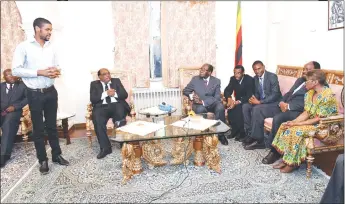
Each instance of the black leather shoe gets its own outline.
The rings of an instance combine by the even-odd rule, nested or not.
[[[222,136],[218,136],[218,138],[222,145],[228,145],[228,141],[224,135],[220,135]]]
[[[10,156],[4,155],[5,156],[1,156],[0,160],[1,164],[1,168],[5,167],[6,163],[10,158]]]
[[[272,164],[280,158],[280,155],[274,152],[270,151],[268,155],[264,158],[263,157],[262,163],[265,164]]]
[[[242,145],[244,146],[248,145],[256,141],[256,140],[249,136],[248,136],[243,140]]]
[[[265,149],[265,146],[263,142],[261,144],[259,141],[255,141],[252,143],[244,146],[245,151],[246,150],[250,150],[259,149]]]
[[[60,154],[59,156],[51,160],[55,163],[57,163],[61,165],[68,166],[69,164],[70,163],[61,156]]]
[[[39,171],[44,175],[49,173],[48,161],[47,160],[42,162],[41,161]]]
[[[106,149],[101,149],[100,153],[97,155],[97,159],[101,159],[105,157],[107,155],[111,153],[112,153],[112,149],[110,148]]]

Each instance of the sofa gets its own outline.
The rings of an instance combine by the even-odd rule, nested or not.
[[[327,82],[335,95],[337,99],[338,105],[338,114],[339,115],[321,119],[318,129],[315,133],[310,133],[306,141],[308,155],[307,156],[307,178],[310,178],[311,174],[312,164],[314,160],[313,154],[320,154],[324,152],[336,151],[344,149],[344,104],[344,96],[343,94],[344,90],[344,86],[343,81],[344,75],[342,71],[328,70],[322,69],[326,74],[326,78]],[[302,76],[303,67],[289,66],[282,65],[278,65],[276,73],[277,73],[280,87],[281,91],[283,95],[288,92],[294,83],[296,79]],[[272,123],[273,118],[266,118],[264,122],[264,127],[267,135],[271,131]]]

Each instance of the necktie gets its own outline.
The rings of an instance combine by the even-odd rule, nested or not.
[[[263,80],[260,76],[259,81],[260,86],[259,89],[261,100],[265,98],[265,96],[263,86]]]
[[[13,90],[13,84],[9,84],[8,95],[11,95]]]
[[[110,104],[111,103],[111,99],[110,96],[107,96],[106,99],[107,104]],[[105,91],[109,90],[108,85],[109,84],[105,84]]]
[[[204,81],[205,87],[207,87],[207,80],[205,78]]]

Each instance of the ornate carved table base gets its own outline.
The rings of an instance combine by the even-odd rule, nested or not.
[[[220,158],[218,148],[218,137],[214,135],[212,136],[196,136],[192,144],[191,142],[192,138],[175,138],[172,150],[172,154],[173,160],[169,163],[174,164],[181,164],[188,161],[189,158],[192,154],[194,148],[195,154],[194,161],[194,165],[198,166],[202,166],[206,164],[209,168],[219,173],[221,172],[220,165]],[[164,149],[161,144],[161,140],[153,140],[151,141],[143,142],[142,148],[139,142],[124,143],[122,149],[123,165],[122,163],[123,179],[123,184],[127,182],[134,174],[138,174],[143,171],[142,166],[141,160],[141,156],[149,165],[154,167],[159,166],[163,166],[167,164],[167,161],[163,160],[166,153]]]

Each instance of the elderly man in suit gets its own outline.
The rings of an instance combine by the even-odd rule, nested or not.
[[[278,104],[282,96],[280,90],[279,83],[277,75],[266,70],[264,64],[260,61],[255,61],[252,66],[255,73],[254,81],[255,85],[255,91],[253,96],[249,99],[249,103],[243,105],[244,125],[246,131],[247,137],[243,142],[244,147],[246,150],[261,149],[265,149],[264,136],[264,119],[268,117],[272,117],[280,111]]]
[[[228,138],[235,138],[236,141],[242,142],[245,137],[244,125],[242,108],[243,104],[248,103],[249,99],[254,93],[254,81],[252,77],[244,73],[244,68],[241,64],[234,67],[234,76],[231,77],[228,85],[224,91],[224,96],[227,100],[228,116],[229,123],[231,124],[232,129],[231,134]],[[235,100],[232,99],[233,92],[235,96]]]
[[[22,108],[28,103],[26,95],[26,87],[23,83],[18,81],[18,78],[13,76],[11,69],[6,69],[3,73],[6,82],[1,83],[1,118],[0,125],[2,130],[1,143],[1,167],[4,167],[7,161],[10,159],[15,138],[19,126],[20,120],[22,113]]]
[[[98,71],[98,76],[100,80],[96,80],[90,83],[90,100],[93,107],[92,118],[95,130],[100,146],[100,152],[97,156],[98,159],[104,158],[104,157],[112,152],[110,141],[107,135],[107,130],[106,125],[109,119],[112,118],[114,124],[118,126],[122,126],[126,124],[125,118],[130,112],[130,107],[126,101],[128,94],[121,82],[119,78],[112,78],[108,69],[103,68]]]
[[[198,114],[202,113],[213,112],[216,120],[220,119],[223,122],[225,122],[225,110],[223,104],[222,104],[220,87],[221,83],[219,79],[215,77],[211,76],[213,70],[213,66],[209,64],[204,64],[200,69],[199,76],[194,76],[184,89],[183,92],[184,95],[190,98],[193,103],[192,108],[194,112]],[[228,145],[228,141],[222,133],[218,137],[220,142],[224,145]]]
[[[281,124],[288,121],[296,119],[304,110],[304,96],[307,91],[305,87],[306,77],[306,72],[316,69],[322,69],[319,63],[315,61],[312,61],[304,65],[303,76],[297,79],[294,84],[289,91],[283,97],[279,104],[280,112],[276,114],[273,118],[272,125],[272,129],[268,137],[267,142],[269,144],[271,144]],[[280,154],[277,152],[275,148],[271,147],[271,151],[268,154],[262,161],[263,164],[271,164],[280,158]]]

